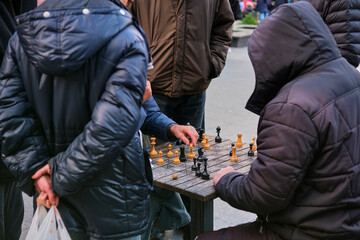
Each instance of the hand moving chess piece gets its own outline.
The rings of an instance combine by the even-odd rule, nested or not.
[[[179,158],[181,162],[186,162],[187,158],[186,160],[185,152],[185,148],[186,147],[182,146],[180,148],[180,158]]]
[[[169,150],[167,154],[167,157],[170,158],[174,157],[174,153],[170,150],[172,150],[172,145],[170,144],[169,143],[168,148]]]
[[[237,162],[238,160],[237,156],[236,155],[236,147],[232,147],[232,151],[233,151],[232,155],[230,159],[231,162]]]
[[[194,159],[195,157],[195,155],[193,151],[193,145],[191,142],[190,147],[190,151],[188,155],[189,160],[190,159]]]
[[[206,138],[206,142],[204,146],[205,151],[206,150],[210,150],[209,138],[207,136]]]
[[[204,132],[202,136],[203,140],[201,141],[201,145],[204,146],[205,146],[206,142],[205,136],[207,135],[205,134]]]
[[[156,141],[155,143],[156,138],[154,137],[149,138],[151,139],[152,150],[150,152],[150,158],[154,158],[158,157],[158,154],[156,150],[155,151],[155,147]]]
[[[217,143],[221,143],[222,141],[222,139],[219,134],[220,134],[221,129],[219,125],[216,129],[217,133],[217,136],[215,138],[215,142]]]
[[[162,157],[162,153],[163,155],[162,151],[159,151],[159,159],[157,161],[158,166],[159,165],[163,165],[164,163],[164,159]]]
[[[210,176],[210,175],[207,170],[207,162],[208,158],[206,157],[204,157],[204,170],[201,174],[201,178],[207,180],[209,180]]]
[[[240,148],[243,147],[242,139],[240,138],[242,138],[242,134],[238,134],[237,133],[238,139],[236,143],[236,147]]]
[[[175,157],[173,161],[173,164],[180,164],[180,160],[178,156],[179,154],[179,152],[177,151],[175,151]]]
[[[250,145],[250,150],[248,152],[248,156],[254,156],[254,151],[252,150],[253,146],[252,142]]]
[[[255,139],[257,138],[253,137],[252,140],[252,145],[253,143],[252,150],[255,151],[256,150]]]

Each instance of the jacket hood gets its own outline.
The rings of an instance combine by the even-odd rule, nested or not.
[[[32,63],[40,72],[52,75],[65,75],[73,72],[79,69],[89,57],[105,46],[107,42],[122,30],[123,28],[132,23],[132,18],[122,5],[111,1],[99,0],[84,0],[74,1],[64,0],[60,1],[52,0],[47,0],[36,9],[20,16],[17,20],[19,25],[17,30],[20,41],[25,53]]]
[[[305,1],[288,4],[283,4],[276,9],[266,18],[260,23],[251,36],[248,42],[248,53],[255,72],[256,83],[254,91],[246,104],[246,108],[256,114],[260,114],[265,105],[272,100],[283,86],[298,76],[303,74],[327,62],[341,57],[335,41],[331,33],[317,12],[311,4]]]

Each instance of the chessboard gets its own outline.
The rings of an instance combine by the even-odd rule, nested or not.
[[[253,156],[247,156],[250,149],[250,144],[242,144],[242,147],[237,147],[235,152],[236,152],[237,161],[230,161],[231,155],[232,145],[236,144],[236,139],[232,141],[228,139],[222,139],[221,143],[215,142],[215,136],[206,136],[209,138],[208,143],[210,146],[210,150],[202,150],[203,156],[207,158],[206,165],[206,170],[209,175],[209,179],[204,179],[200,176],[196,176],[196,171],[192,170],[194,163],[193,159],[188,159],[188,155],[190,151],[190,147],[185,145],[176,145],[175,142],[158,144],[153,144],[153,149],[148,149],[149,154],[154,148],[159,153],[161,150],[163,160],[164,160],[162,165],[157,164],[159,157],[160,156],[151,158],[153,170],[154,185],[163,188],[180,193],[188,197],[202,201],[207,201],[217,198],[213,184],[213,178],[220,169],[227,166],[231,166],[237,171],[244,174],[249,172],[251,164],[256,157],[257,153],[254,147]],[[185,147],[185,155],[187,160],[178,164],[174,164],[174,157],[166,157],[169,150],[169,144],[172,145],[172,152],[178,151],[180,155],[180,147]],[[199,148],[204,147],[199,142],[192,148],[196,158],[199,158]],[[200,165],[200,171],[203,172],[205,168],[203,161]]]

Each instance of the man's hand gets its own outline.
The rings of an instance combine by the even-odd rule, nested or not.
[[[46,203],[42,205],[44,205],[48,208],[50,208],[52,204],[57,206],[59,202],[59,197],[54,194],[51,187],[51,182],[50,173],[51,173],[49,164],[46,164],[43,168],[39,169],[32,177],[33,180],[34,178],[34,184],[36,191],[40,194],[42,194],[41,201]],[[43,194],[41,193],[45,193],[45,195]]]
[[[146,82],[146,86],[145,91],[143,97],[143,103],[145,103],[152,95],[152,91],[150,81],[147,80]]]
[[[194,147],[195,146],[199,137],[198,133],[197,132],[194,127],[182,125],[174,124],[170,127],[170,132],[177,138],[182,140],[186,145],[190,145],[188,144],[192,143]],[[186,137],[190,137],[192,141],[188,141],[190,140]]]
[[[224,168],[223,168],[218,171],[214,177],[213,182],[215,186],[216,186],[216,185],[222,177],[228,173],[233,172],[235,172],[235,169],[229,166]]]

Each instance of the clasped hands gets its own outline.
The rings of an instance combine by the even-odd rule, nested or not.
[[[57,206],[59,202],[59,197],[55,195],[51,187],[51,172],[49,164],[46,164],[46,165],[37,171],[32,177],[34,181],[34,186],[36,190],[39,194],[39,196],[37,199],[37,205],[41,205],[45,206],[50,209],[52,205],[53,205]]]

